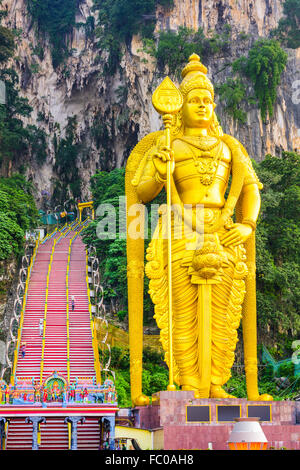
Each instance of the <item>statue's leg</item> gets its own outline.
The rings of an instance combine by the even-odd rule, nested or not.
[[[236,345],[238,338],[237,330],[239,326],[242,312],[242,304],[244,296],[244,281],[240,279],[234,279],[234,264],[229,262],[229,266],[223,270],[222,283],[212,286],[212,375],[211,398],[228,398],[232,397],[223,390],[222,386],[227,382],[231,375],[231,369],[234,362]]]
[[[183,390],[198,390],[200,385],[198,365],[198,329],[197,314],[198,292],[198,286],[191,284],[191,280],[188,274],[188,268],[181,266],[181,259],[172,263],[173,310],[174,325],[173,328],[173,340],[174,356],[179,369],[180,381]]]

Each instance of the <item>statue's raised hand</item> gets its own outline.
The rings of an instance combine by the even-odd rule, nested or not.
[[[174,155],[173,151],[170,147],[162,146],[154,151],[152,155],[152,160],[155,167],[159,175],[162,180],[166,180],[167,176],[167,162],[171,160],[171,170],[172,174],[175,168]]]

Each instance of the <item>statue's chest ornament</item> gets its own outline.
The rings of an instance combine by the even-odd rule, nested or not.
[[[202,184],[206,186],[210,186],[213,182],[216,175],[217,170],[218,166],[222,153],[222,147],[221,142],[219,139],[214,143],[209,145],[202,142],[197,143],[197,147],[190,146],[195,166],[197,170],[200,175],[200,180]]]

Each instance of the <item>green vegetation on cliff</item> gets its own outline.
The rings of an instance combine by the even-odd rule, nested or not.
[[[280,20],[277,28],[272,31],[272,35],[276,37],[284,45],[289,48],[295,49],[300,47],[300,0],[285,0],[283,4],[283,12],[284,16]]]
[[[68,117],[67,124],[65,130],[65,137],[61,138],[57,137],[56,132],[53,139],[56,159],[54,167],[60,179],[56,184],[53,197],[55,201],[62,203],[71,196],[76,199],[80,196],[80,180],[78,168],[76,165],[81,145],[76,139],[77,117],[73,116],[74,117]]]
[[[279,42],[273,39],[258,39],[250,49],[247,57],[242,57],[236,60],[232,65],[233,72],[238,72],[244,75],[251,80],[261,113],[262,119],[265,120],[268,114],[272,118],[274,105],[277,97],[277,89],[280,83],[281,77],[286,65],[288,56],[281,46]]]
[[[150,0],[146,1],[142,0],[94,0],[94,10],[98,12],[99,25],[96,29],[96,34],[99,39],[99,49],[109,51],[109,56],[105,67],[105,72],[109,74],[115,73],[122,56],[122,46],[129,43],[134,34],[139,34],[143,37],[152,38],[156,20],[155,12],[158,5],[168,8],[173,6],[173,0]]]
[[[43,35],[49,38],[51,48],[52,58],[54,68],[60,65],[69,54],[68,41],[68,35],[71,34],[76,23],[75,18],[78,0],[27,0],[27,8],[37,28],[38,35]]]
[[[277,89],[280,83],[281,76],[287,62],[287,55],[278,41],[271,39],[261,39],[256,41],[250,49],[247,57],[242,57],[236,60],[231,64],[226,64],[232,66],[232,76],[221,84],[216,86],[216,90],[227,112],[235,119],[242,123],[246,122],[246,112],[244,108],[244,104],[256,104],[256,99],[264,121],[267,115],[272,116],[274,104],[277,97]],[[224,57],[230,52],[231,30],[230,25],[225,25],[222,34],[211,34],[206,37],[200,27],[197,32],[181,26],[177,31],[160,31],[158,40],[150,39],[144,39],[144,51],[156,59],[158,68],[162,72],[167,73],[179,80],[181,71],[186,63],[187,57],[194,52],[199,54],[204,64],[211,57],[218,54]],[[255,97],[248,95],[247,90],[250,84],[253,86]]]
[[[95,206],[96,208],[103,204],[101,212],[96,210],[96,218],[83,233],[83,239],[86,244],[95,246],[100,265],[101,281],[104,288],[104,294],[105,302],[110,304],[113,311],[115,310],[121,320],[127,312],[127,272],[125,228],[125,200],[120,198],[124,198],[125,192],[125,171],[122,167],[121,169],[115,169],[110,172],[100,172],[93,176],[91,180],[91,189]],[[148,294],[148,280],[145,275],[144,294],[144,314],[146,323],[150,321],[154,313],[152,303]],[[108,225],[107,216],[104,204],[107,204],[107,211],[112,207],[116,213],[116,218],[111,220],[112,224]],[[164,191],[152,202],[156,204],[160,204],[164,202]],[[148,214],[148,226],[150,229],[151,221],[151,213],[149,209]],[[103,221],[103,232],[99,224]],[[149,240],[145,240],[145,246],[147,246]],[[115,227],[117,232],[111,232]]]
[[[13,56],[15,47],[14,34],[9,30],[1,26],[0,31],[0,67],[0,78],[4,83],[6,91],[5,96],[6,100],[5,104],[0,104],[0,163],[3,171],[10,175],[10,169],[12,161],[20,165],[20,154],[24,157],[30,154],[40,164],[44,162],[47,156],[47,148],[46,135],[44,131],[34,125],[24,125],[23,119],[30,117],[32,110],[27,99],[20,96],[19,85],[19,78],[17,72],[12,68],[5,68],[7,60]],[[3,15],[0,10],[0,20]]]
[[[39,220],[39,215],[35,203],[33,195],[33,188],[31,184],[27,182],[23,176],[16,174],[9,178],[0,178],[0,260],[5,260],[11,258],[16,258],[22,253],[25,231],[35,227]]]
[[[265,336],[278,345],[277,353],[285,355],[289,349],[293,338],[298,339],[300,331],[300,317],[299,313],[300,295],[300,229],[299,225],[300,215],[300,154],[284,151],[281,158],[268,155],[263,161],[256,165],[260,178],[264,185],[262,193],[262,207],[257,232],[257,300],[258,322],[260,334]]]
[[[0,67],[0,79],[5,83],[6,95],[5,104],[0,104],[0,164],[2,168],[2,173],[10,174],[11,162],[19,160],[20,155],[26,155],[31,147],[34,146],[33,153],[38,154],[40,159],[44,158],[45,146],[46,146],[44,133],[34,126],[24,126],[21,117],[29,117],[32,110],[27,100],[19,96],[17,73],[12,69],[5,68],[5,63],[13,56],[15,48],[15,38],[13,32],[4,27],[0,26]],[[21,174],[15,174],[7,178],[0,176],[0,261],[18,257],[22,253],[25,231],[36,226],[40,218],[34,201],[32,185]],[[6,13],[0,10],[0,21]]]
[[[162,72],[166,72],[180,81],[180,74],[182,69],[186,64],[187,58],[194,52],[200,56],[203,63],[210,57],[220,53],[225,53],[229,51],[231,30],[230,25],[225,25],[223,33],[221,34],[214,33],[206,36],[201,28],[195,31],[186,27],[179,27],[177,31],[160,31],[157,41],[153,38],[144,40],[144,51],[148,53],[156,59],[158,68]]]

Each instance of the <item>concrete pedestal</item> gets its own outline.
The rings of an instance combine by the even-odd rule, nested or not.
[[[227,442],[230,433],[234,425],[234,418],[230,419],[230,413],[237,414],[241,417],[247,417],[261,409],[250,407],[263,405],[262,412],[268,420],[260,420],[262,428],[268,440],[268,448],[278,449],[283,448],[300,450],[300,402],[290,401],[252,402],[242,399],[194,399],[194,392],[180,391],[165,391],[160,393],[159,404],[145,407],[137,407],[135,412],[139,414],[139,422],[138,427],[145,429],[163,429],[164,449],[169,450],[192,449],[200,449],[205,450],[211,447],[215,450],[224,450],[229,449]],[[204,406],[208,416],[208,421],[204,422],[189,421],[196,418],[191,413],[191,406]],[[229,421],[222,421],[225,417]]]

